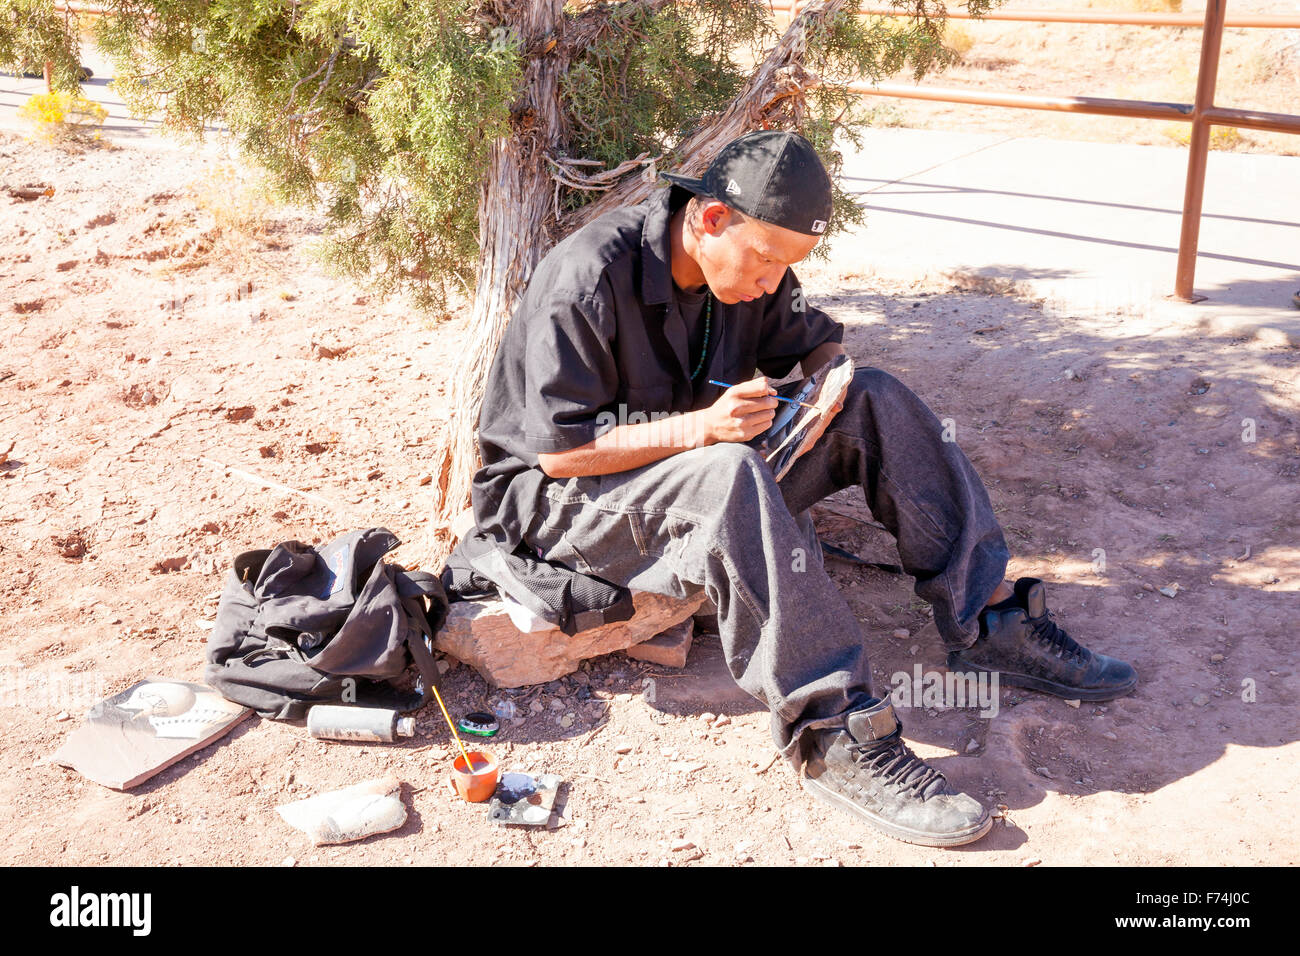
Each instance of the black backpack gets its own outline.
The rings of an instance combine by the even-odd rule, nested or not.
[[[317,548],[289,540],[269,550],[254,550],[237,555],[220,600],[215,624],[208,641],[205,681],[224,696],[272,719],[300,719],[316,703],[359,703],[416,710],[439,681],[431,644],[447,613],[447,598],[439,578],[423,572],[407,572],[381,559],[401,542],[384,528],[348,532]],[[388,683],[401,676],[413,660],[419,673],[416,694],[402,695]]]

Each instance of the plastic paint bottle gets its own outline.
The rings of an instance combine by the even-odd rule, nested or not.
[[[308,732],[315,738],[355,741],[380,742],[394,742],[400,737],[413,737],[415,730],[415,720],[411,717],[400,717],[397,710],[330,705],[317,705],[308,712]]]

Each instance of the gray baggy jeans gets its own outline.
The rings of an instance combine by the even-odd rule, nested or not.
[[[649,465],[617,474],[548,480],[540,512],[523,535],[545,558],[629,588],[682,597],[705,591],[717,609],[719,633],[731,673],[741,688],[769,707],[775,744],[797,770],[810,731],[840,726],[845,714],[875,702],[862,627],[825,571],[808,507],[835,491],[856,484],[862,487],[871,512],[895,536],[903,568],[916,579],[915,592],[933,606],[936,626],[948,650],[969,646],[978,636],[978,614],[1004,577],[1009,553],[982,483],[957,443],[943,440],[942,424],[915,394],[884,371],[865,367],[856,371],[843,407],[814,448],[802,456],[779,484],[757,451],[743,443],[721,443],[672,455]]]

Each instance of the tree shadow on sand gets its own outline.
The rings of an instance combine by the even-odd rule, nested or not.
[[[914,389],[954,432],[985,482],[1014,557],[1007,576],[1038,576],[1049,582],[1049,607],[1080,644],[1133,662],[1141,680],[1134,694],[1112,702],[1077,706],[1031,691],[1001,687],[995,716],[980,716],[979,708],[909,707],[900,710],[908,740],[940,750],[931,760],[963,788],[1012,809],[1039,804],[1047,792],[1148,794],[1195,773],[1223,757],[1229,745],[1276,748],[1300,738],[1292,644],[1300,562],[1294,503],[1300,495],[1300,435],[1297,431],[1297,351],[1159,323],[1128,310],[1076,320],[1022,299],[946,291],[890,296],[843,287],[817,302],[846,324],[846,346],[859,364],[883,367]],[[945,674],[945,651],[909,579],[829,561],[827,567],[864,623],[880,695],[920,672]],[[822,540],[874,560],[896,560],[891,537],[872,525],[860,490],[852,487],[827,500],[817,520]]]

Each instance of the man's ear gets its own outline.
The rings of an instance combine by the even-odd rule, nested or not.
[[[700,210],[700,224],[703,231],[712,236],[717,236],[728,226],[734,217],[733,211],[723,203],[717,200],[708,200],[702,202]]]

